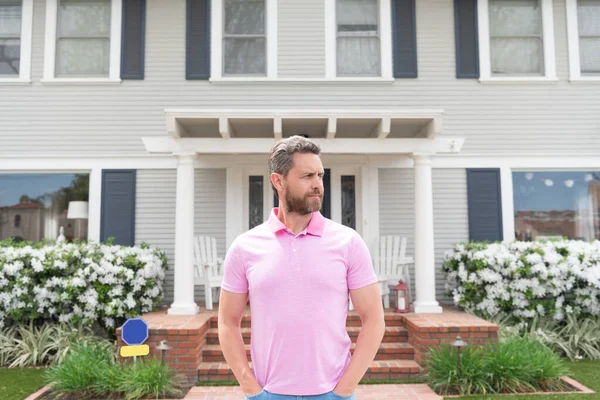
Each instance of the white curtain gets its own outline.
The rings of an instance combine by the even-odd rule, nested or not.
[[[379,8],[377,0],[338,0],[336,5],[337,21],[337,75],[342,76],[348,75],[375,76],[380,75],[380,53],[379,24],[378,20]]]
[[[600,0],[578,0],[578,18],[580,49],[580,64],[582,73],[587,73],[596,74],[600,73]]]
[[[266,40],[265,0],[224,0],[224,60],[223,71],[224,75],[262,75],[266,74]]]
[[[71,76],[93,76],[104,77],[109,75],[110,51],[110,14],[111,4],[110,0],[97,0],[86,2],[61,0],[59,4],[58,13],[56,60],[56,76],[62,77]]]
[[[0,0],[0,75],[19,75],[20,45],[21,19],[22,9],[21,5],[15,5],[13,1],[9,4]]]
[[[542,15],[539,0],[490,0],[489,7],[490,44],[492,72],[493,75],[544,75],[543,54]]]

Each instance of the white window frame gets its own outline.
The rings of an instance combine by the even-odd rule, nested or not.
[[[22,0],[22,12],[21,23],[20,46],[19,76],[14,76],[0,75],[0,84],[29,84],[31,81],[31,60],[33,17],[33,0]]]
[[[271,185],[270,177],[268,172],[268,168],[264,166],[254,165],[242,165],[243,175],[243,186],[244,190],[243,201],[243,227],[244,231],[249,230],[249,176],[259,176],[263,177],[263,223],[269,219],[270,213],[274,205],[273,197],[274,195]]]
[[[368,77],[364,76],[350,77],[337,77],[337,35],[336,0],[325,0],[325,11],[326,75],[326,80],[345,81],[393,81],[392,62],[392,17],[391,0],[379,0],[379,25],[381,75],[378,77]]]
[[[491,56],[490,41],[489,18],[489,0],[478,0],[478,38],[479,42],[480,82],[484,83],[541,82],[557,82],[558,80],[556,73],[554,23],[552,0],[540,0],[542,11],[543,45],[544,57],[544,76],[536,76],[526,77],[520,76],[508,77],[497,77],[491,75]]]
[[[570,81],[600,81],[600,76],[581,76],[580,54],[579,39],[578,17],[577,0],[566,0],[567,26],[568,38]]]
[[[223,19],[224,15],[223,8],[224,7],[223,0],[211,0],[211,74],[210,81],[229,81],[233,82],[242,81],[265,81],[276,80],[278,75],[278,46],[277,15],[277,0],[265,0],[266,11],[266,39],[267,43],[266,56],[266,76],[223,76]]]
[[[95,84],[120,83],[121,49],[122,0],[111,0],[110,52],[109,69],[109,77],[92,77],[88,78],[82,77],[70,78],[66,77],[62,78],[55,77],[56,44],[58,13],[58,4],[59,0],[46,0],[46,18],[45,39],[44,62],[44,74],[41,82],[50,84],[54,83],[63,84]]]

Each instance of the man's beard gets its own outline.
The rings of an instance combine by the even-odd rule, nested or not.
[[[318,202],[314,197],[309,199],[308,195],[301,198],[293,197],[288,189],[285,193],[286,204],[288,213],[295,213],[301,215],[306,215],[320,210],[321,208],[323,197],[322,193],[316,192],[311,193],[311,195],[318,194]]]

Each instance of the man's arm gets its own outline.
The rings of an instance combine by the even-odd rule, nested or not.
[[[377,283],[364,287],[350,291],[350,296],[356,311],[362,322],[362,327],[357,340],[355,350],[350,363],[346,371],[334,389],[335,393],[345,396],[352,394],[374,359],[385,333],[385,325],[384,314],[379,287]]]
[[[248,297],[248,293],[244,293],[240,294],[227,291],[221,288],[218,317],[218,334],[221,347],[225,360],[232,370],[244,393],[249,396],[258,394],[262,389],[258,383],[251,370],[248,362],[241,332],[241,321],[245,311]]]

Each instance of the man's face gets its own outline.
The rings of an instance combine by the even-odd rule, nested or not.
[[[294,153],[294,159],[293,166],[286,177],[282,177],[283,193],[287,207],[288,212],[304,215],[321,210],[324,189],[323,184],[324,169],[320,157],[312,153]]]

